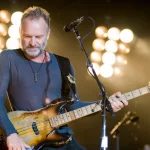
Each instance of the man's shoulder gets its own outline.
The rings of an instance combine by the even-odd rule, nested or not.
[[[16,53],[21,49],[4,49],[4,51],[3,49],[1,53],[6,54],[11,54]]]

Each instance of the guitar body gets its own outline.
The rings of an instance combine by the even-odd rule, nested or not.
[[[19,135],[26,144],[30,146],[37,146],[41,143],[45,142],[46,141],[50,141],[54,143],[57,141],[61,141],[65,139],[66,138],[60,135],[61,134],[52,133],[52,134],[48,136],[48,133],[52,132],[55,129],[51,126],[50,119],[51,118],[58,115],[58,112],[60,107],[60,103],[56,103],[58,104],[53,104],[46,107],[45,108],[34,111],[17,111],[9,112],[8,115],[9,118],[12,123],[17,131]]]

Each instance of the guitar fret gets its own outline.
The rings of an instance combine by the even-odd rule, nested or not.
[[[149,94],[150,91],[148,86],[145,87],[147,90]]]
[[[120,101],[122,101],[122,99],[128,100],[127,99],[125,95],[126,94],[122,94],[120,98],[117,99]]]
[[[50,118],[50,122],[52,127],[56,126],[56,124],[54,118],[52,118],[54,117]]]
[[[59,116],[61,120],[62,123],[66,123],[65,122],[63,114],[60,114]]]
[[[73,111],[71,111],[67,113],[71,114],[70,115],[73,121],[74,120],[76,119],[75,115]]]
[[[135,99],[137,97],[142,95],[140,93],[139,91],[140,90],[136,90],[132,91],[132,92],[134,96]]]
[[[82,109],[80,107],[78,110],[77,108],[77,112],[80,118],[81,116],[82,118],[83,114]]]
[[[61,120],[59,116],[60,115],[57,116],[58,124],[61,125]]]
[[[66,114],[66,113],[61,114],[63,115],[65,122],[65,123],[69,121],[68,120]]]
[[[75,115],[76,119],[80,117],[78,114],[77,110],[73,110],[73,111]]]
[[[55,117],[53,118],[56,124],[57,127],[59,125],[59,121],[58,121],[57,117]]]
[[[72,121],[71,116],[69,112],[66,113],[67,119],[69,121],[71,121],[71,119]]]
[[[100,106],[96,104],[92,104],[91,107],[91,111],[92,113],[97,112],[100,110],[102,109],[98,109],[98,106]]]
[[[83,115],[84,116],[86,116],[88,113],[85,107],[80,108],[82,109]]]
[[[131,92],[126,93],[124,94],[127,100],[133,99],[134,98]]]
[[[147,94],[149,92],[147,88],[145,87],[141,88],[139,90],[141,94],[142,95]]]
[[[101,106],[99,105],[95,106],[97,107],[97,111],[100,111],[101,110]]]
[[[92,112],[91,106],[90,105],[86,106],[86,107],[88,114],[91,114]]]

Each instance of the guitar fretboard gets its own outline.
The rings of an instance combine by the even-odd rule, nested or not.
[[[120,98],[119,97],[120,102],[122,99],[125,99],[129,101],[130,100],[137,97],[150,93],[150,91],[149,86],[145,86],[145,87],[140,88],[136,90],[133,90],[133,91],[122,94]]]
[[[56,116],[49,119],[52,127],[54,128],[60,126],[61,126],[70,122],[74,120],[78,119],[82,117],[84,117],[97,112],[101,110],[101,106],[100,105],[102,104],[92,104],[90,105],[76,109],[72,111],[67,112]]]
[[[90,105],[76,109],[72,111],[71,111],[58,115],[54,117],[49,118],[50,123],[53,128],[61,126],[66,124],[74,120],[78,119],[82,117],[84,117],[97,112],[102,110],[100,105],[102,104],[92,104]],[[145,86],[145,87],[140,88],[136,90],[133,90],[133,91],[122,94],[120,98],[117,99],[121,101],[123,99],[130,100],[137,97],[150,93],[150,91],[149,86]]]

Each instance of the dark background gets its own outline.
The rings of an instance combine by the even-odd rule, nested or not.
[[[84,55],[79,47],[78,41],[73,33],[66,33],[62,30],[64,25],[82,16],[90,16],[95,20],[96,26],[103,25],[120,27],[120,29],[129,28],[134,32],[135,36],[134,40],[131,44],[131,51],[127,56],[128,64],[122,69],[122,75],[105,79],[100,76],[98,77],[105,87],[108,95],[110,95],[117,91],[121,91],[123,93],[137,89],[142,87],[148,85],[150,72],[149,68],[150,60],[150,49],[149,51],[150,43],[150,2],[142,0],[134,1],[120,0],[77,0],[73,1],[69,0],[28,0],[24,1],[14,0],[6,0],[0,3],[0,9],[8,9],[11,13],[17,11],[23,11],[28,7],[33,5],[42,7],[49,11],[51,15],[51,34],[48,46],[51,51],[57,54],[68,57],[71,61],[74,67],[76,75],[78,92],[81,100],[86,101],[94,101],[100,99],[99,94],[99,89],[96,83],[92,77],[88,75],[85,64],[86,62]],[[116,140],[112,138],[109,134],[111,130],[124,116],[127,111],[136,112],[140,119],[138,125],[135,126],[131,124],[127,125],[124,124],[120,129],[120,150],[143,150],[145,144],[150,144],[150,116],[149,118],[150,111],[149,106],[150,102],[149,95],[145,95],[137,98],[129,102],[129,106],[116,113],[116,117],[113,117],[107,112],[107,134],[109,138],[109,150],[115,150]],[[75,121],[70,124],[75,136],[81,145],[85,146],[87,150],[100,150],[101,122],[101,113],[98,114]],[[79,27],[80,34],[83,36],[91,29],[92,25],[91,20],[86,19]],[[84,45],[88,53],[92,53],[92,43],[95,38],[94,31],[88,38],[84,40]]]

